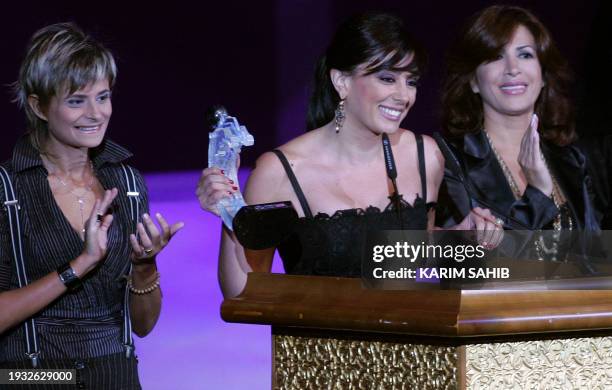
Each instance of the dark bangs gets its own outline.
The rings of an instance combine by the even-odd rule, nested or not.
[[[481,16],[471,28],[468,33],[468,40],[473,40],[471,44],[467,44],[473,52],[464,54],[471,56],[477,65],[494,60],[502,50],[504,46],[510,42],[517,28],[522,25],[530,31],[534,38],[535,46],[538,56],[541,60],[542,53],[547,51],[550,44],[550,38],[543,25],[530,14],[519,8],[506,7],[505,12],[485,12]]]
[[[406,29],[402,20],[396,16],[382,13],[366,13],[355,15],[344,22],[336,33],[325,53],[319,60],[315,71],[314,86],[307,113],[307,129],[314,129],[323,126],[333,120],[340,98],[330,77],[330,71],[333,69],[348,73],[363,71],[367,75],[383,70],[408,71],[417,77],[421,76],[425,68],[426,58],[424,50],[410,35]]]
[[[406,71],[411,73],[416,76],[421,76],[426,66],[427,61],[425,51],[412,37],[405,28],[401,20],[396,19],[391,23],[380,24],[369,28],[369,34],[364,34],[368,42],[365,46],[365,56],[367,65],[365,67],[365,74],[371,74],[383,70],[400,71]],[[408,61],[407,65],[398,66],[407,59]],[[388,24],[397,24],[392,28]]]
[[[364,72],[365,75],[369,75],[380,71],[387,70],[399,72],[408,72],[417,77],[420,77],[425,66],[422,56],[419,56],[414,49],[410,50],[397,50],[387,53],[381,53],[372,59],[370,63],[365,67]],[[407,61],[406,65],[400,66],[401,63]]]
[[[534,38],[536,53],[541,66],[544,85],[534,108],[540,119],[540,131],[544,138],[560,146],[568,144],[575,138],[573,106],[570,98],[572,73],[566,61],[558,51],[549,32],[533,14],[524,8],[509,6],[497,5],[488,7],[471,18],[450,48],[447,59],[447,70],[443,90],[443,108],[442,117],[443,127],[448,133],[458,136],[479,131],[483,126],[484,116],[482,99],[479,94],[473,92],[470,84],[479,65],[489,62],[495,58],[511,40],[517,28],[523,26],[528,29]]]

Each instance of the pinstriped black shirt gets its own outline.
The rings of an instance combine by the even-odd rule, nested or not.
[[[114,218],[108,234],[108,255],[101,265],[85,277],[82,289],[63,295],[36,315],[40,349],[42,359],[64,359],[96,357],[123,352],[122,341],[122,317],[125,280],[122,276],[126,273],[130,254],[129,235],[133,230],[125,180],[119,164],[132,155],[127,150],[107,139],[97,148],[91,150],[90,154],[97,178],[106,190],[117,186],[119,193],[112,206]],[[48,184],[47,172],[37,151],[30,143],[27,137],[22,137],[15,146],[12,159],[3,165],[9,170],[21,208],[20,212],[27,277],[31,283],[78,256],[84,248],[83,242],[62,212],[55,200]],[[18,288],[6,211],[0,208],[0,292]],[[0,335],[0,362],[26,360],[23,326],[19,325]],[[146,187],[140,174],[135,170],[142,212],[148,212],[148,201]]]

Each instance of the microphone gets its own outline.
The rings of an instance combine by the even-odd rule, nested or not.
[[[401,202],[402,196],[399,194],[396,181],[397,175],[397,171],[389,138],[386,133],[382,133],[382,143],[386,170],[388,178],[391,180],[393,188],[393,194],[389,198],[394,204],[397,212],[400,223],[400,226],[403,231],[403,221],[401,213]]]
[[[472,209],[474,208],[476,203],[488,209],[498,216],[506,220],[519,227],[519,230],[531,230],[531,228],[515,218],[500,211],[495,207],[490,205],[476,197],[476,192],[473,188],[470,182],[463,173],[461,166],[454,153],[450,149],[450,148],[442,136],[436,131],[433,136],[437,144],[447,163],[446,165],[454,175],[458,177],[468,196],[470,207]]]
[[[392,151],[390,141],[387,134],[383,132],[382,137],[382,142],[385,162],[385,166],[388,177],[395,183],[397,176],[397,172]]]
[[[471,183],[466,179],[463,173],[461,166],[454,153],[450,149],[448,145],[444,139],[439,132],[435,132],[433,136],[437,144],[445,159],[448,164],[446,164],[453,174],[458,177],[460,181],[463,185],[468,195],[470,209],[474,209],[474,192],[471,187]]]

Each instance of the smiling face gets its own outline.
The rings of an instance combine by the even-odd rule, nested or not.
[[[66,93],[51,98],[41,118],[47,121],[49,137],[58,142],[73,147],[79,147],[92,148],[97,146],[102,142],[112,113],[111,94],[108,80],[98,80],[70,94]]]
[[[352,75],[345,76],[340,81],[340,88],[336,87],[340,95],[346,98],[345,105],[346,120],[344,124],[345,128],[363,129],[376,133],[393,133],[399,129],[400,124],[416,100],[417,84],[417,77],[407,71],[381,70],[371,74],[365,74],[363,67],[359,67]],[[400,69],[410,63],[410,59],[406,59],[396,66]]]
[[[535,104],[540,94],[543,84],[542,70],[537,55],[535,40],[530,31],[520,24],[516,29],[510,41],[503,48],[496,58],[477,67],[474,78],[471,83],[472,89],[475,93],[479,93],[482,99],[485,117],[490,117],[498,115],[508,115],[515,116],[533,113]]]

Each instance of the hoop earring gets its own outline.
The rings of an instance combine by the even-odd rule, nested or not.
[[[335,120],[335,133],[338,134],[343,126],[345,118],[345,109],[344,105],[345,103],[345,99],[341,99],[335,111],[334,122]]]

